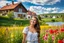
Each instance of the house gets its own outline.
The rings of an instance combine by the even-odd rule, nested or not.
[[[27,9],[24,7],[22,3],[14,3],[14,1],[12,1],[12,4],[5,3],[7,4],[1,8],[0,9],[0,15],[4,16],[8,14],[6,13],[13,11],[13,14],[15,18],[20,18],[25,17],[27,13]]]
[[[37,16],[36,13],[28,10],[26,18],[29,19],[30,19],[34,16]]]

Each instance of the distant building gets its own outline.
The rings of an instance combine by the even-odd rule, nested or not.
[[[28,11],[27,13],[27,17],[26,15],[27,19],[31,19],[33,16],[37,16],[35,12]]]

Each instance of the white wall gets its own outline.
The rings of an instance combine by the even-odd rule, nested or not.
[[[26,13],[18,12],[14,12],[14,17],[17,18],[18,18],[18,14],[26,15]]]
[[[31,18],[31,15],[26,15],[27,20],[28,19],[32,19]],[[29,17],[30,17],[30,18],[29,18]]]

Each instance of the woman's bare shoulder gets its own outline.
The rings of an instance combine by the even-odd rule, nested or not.
[[[29,26],[25,26],[27,27],[24,27],[24,29],[29,30]]]

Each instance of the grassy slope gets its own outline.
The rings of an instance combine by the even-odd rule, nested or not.
[[[52,22],[53,18],[46,18],[41,20],[44,20],[42,21],[48,22]],[[61,22],[62,20],[62,18],[55,18],[54,20],[57,22]]]
[[[7,17],[0,17],[0,26],[13,26],[15,24],[16,25],[20,25],[24,26],[29,25],[29,20],[16,20],[10,19]]]
[[[63,15],[64,13],[51,13],[49,14],[42,14],[45,15]]]

